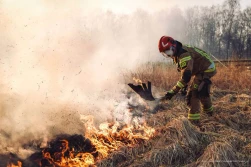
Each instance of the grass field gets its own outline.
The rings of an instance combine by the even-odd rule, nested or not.
[[[149,63],[144,65],[143,65],[134,71],[129,73],[125,75],[126,80],[126,84],[128,82],[132,82],[132,78],[134,77],[141,80],[144,82],[151,81],[154,86],[168,90],[174,86],[179,79],[180,77],[180,73],[176,70],[176,66],[171,63]],[[214,87],[221,90],[241,92],[250,92],[251,88],[251,69],[246,66],[237,66],[239,67],[232,66],[228,66],[226,67],[219,64],[217,64],[217,75],[216,75],[212,78],[213,84]]]
[[[139,152],[123,163],[117,166],[127,166],[130,159],[130,166],[186,166],[190,167],[198,166],[209,167],[213,166],[218,167],[251,166],[251,79],[251,71],[246,67],[240,67],[230,66],[226,67],[217,65],[217,73],[212,79],[213,84],[212,93],[212,97],[215,110],[214,116],[210,117],[202,113],[201,121],[201,125],[197,127],[190,124],[186,117],[188,108],[185,103],[184,97],[178,95],[170,101],[162,104],[159,110],[154,114],[144,113],[148,124],[156,129],[156,136],[150,140],[145,147],[143,152],[139,146]],[[142,82],[151,81],[154,86],[160,91],[166,91],[176,84],[180,76],[174,65],[161,63],[148,63],[125,76],[125,81],[130,83],[133,77],[142,80]]]
[[[212,79],[213,84],[212,91],[212,99],[215,111],[213,116],[208,116],[202,112],[201,115],[200,125],[195,126],[190,123],[187,118],[187,112],[189,109],[186,104],[185,97],[178,93],[172,100],[158,103],[144,101],[129,88],[122,92],[126,94],[127,99],[123,99],[128,103],[129,108],[125,108],[131,117],[142,121],[143,120],[146,126],[141,126],[131,123],[130,128],[124,125],[120,126],[113,122],[106,124],[105,131],[96,131],[95,127],[91,125],[90,134],[62,135],[51,141],[48,148],[39,148],[40,143],[30,144],[35,152],[29,157],[23,160],[14,153],[0,154],[0,167],[36,167],[45,166],[84,167],[88,166],[109,167],[195,167],[247,167],[251,166],[251,83],[251,71],[246,67],[240,67],[231,66],[225,67],[217,64],[217,73]],[[180,78],[180,74],[176,69],[175,65],[164,63],[147,63],[137,68],[136,70],[124,73],[124,80],[125,84],[132,83],[136,80],[140,80],[143,82],[151,81],[153,86],[153,94],[158,96],[165,94],[167,90],[173,87]],[[148,135],[149,129],[151,132],[150,139]]]

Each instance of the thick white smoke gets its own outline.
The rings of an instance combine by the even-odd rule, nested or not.
[[[84,128],[79,115],[84,114],[94,115],[97,120],[103,121],[111,118],[116,104],[126,99],[120,92],[128,86],[123,82],[123,71],[132,70],[142,63],[161,59],[157,46],[159,38],[165,34],[178,38],[182,36],[184,20],[181,14],[172,15],[173,10],[177,11],[178,9],[167,10],[154,13],[149,13],[140,9],[130,14],[117,14],[110,11],[100,10],[99,6],[83,1],[63,1],[26,1],[22,2],[4,1],[0,3],[0,32],[0,72],[1,76],[0,85],[1,100],[0,105],[0,153],[14,148],[18,148],[29,140],[40,140],[61,133],[83,133]]]

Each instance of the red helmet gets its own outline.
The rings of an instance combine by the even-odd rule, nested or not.
[[[164,52],[164,51],[172,49],[174,51],[176,46],[175,41],[172,37],[166,36],[162,36],[159,41],[158,48],[159,46],[159,50],[160,52]]]

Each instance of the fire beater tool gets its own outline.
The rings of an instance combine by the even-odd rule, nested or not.
[[[128,86],[132,89],[139,95],[141,95],[139,96],[145,100],[152,101],[158,100],[156,101],[163,100],[164,100],[164,97],[157,98],[153,97],[152,92],[151,86],[151,82],[149,80],[147,84],[145,83],[143,83],[139,85],[135,85],[131,83],[128,84]]]
[[[131,83],[128,84],[130,88],[134,90],[138,95],[145,100],[150,101],[161,101],[165,100],[165,96],[163,97],[159,97],[157,98],[153,97],[152,92],[151,86],[151,82],[149,80],[146,86],[146,83],[143,83],[139,85],[135,85]],[[181,90],[181,93],[184,97],[187,93],[187,86],[186,86]]]

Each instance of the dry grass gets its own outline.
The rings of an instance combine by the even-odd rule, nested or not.
[[[155,149],[151,152],[148,161],[150,161],[156,166],[164,165],[173,166],[181,166],[188,163],[194,159],[200,152],[208,144],[210,140],[210,136],[206,134],[202,133],[187,120],[183,115],[179,117],[174,119],[169,122],[166,126],[162,127],[154,142]]]
[[[134,71],[126,73],[125,76],[125,81],[126,83],[133,82],[132,79],[134,77],[143,81],[144,82],[151,81],[153,86],[167,90],[173,87],[179,79],[180,77],[180,73],[176,71],[176,66],[171,63],[147,63]],[[217,68],[217,73],[212,79],[214,86],[215,89],[220,90],[240,92],[251,92],[251,70],[249,70],[246,66],[242,67],[228,66],[227,68],[219,65],[219,66],[215,67]]]
[[[133,82],[132,78],[134,77],[141,80],[143,82],[151,81],[153,86],[160,88],[167,89],[171,88],[178,80],[180,76],[179,76],[175,66],[171,63],[163,63],[157,62],[159,63],[148,63],[133,71],[129,72],[124,75],[125,77],[125,81],[126,83]]]
[[[207,117],[204,113],[202,116],[201,126],[199,127],[193,126],[184,116],[187,112],[177,106],[171,109],[160,111],[150,116],[147,121],[149,125],[155,127],[156,133],[154,137],[149,141],[134,148],[124,148],[114,154],[110,155],[108,159],[104,160],[97,164],[99,166],[137,167],[181,167],[179,166],[190,167],[198,166],[205,167],[229,167],[246,167],[251,165],[251,158],[250,154],[251,150],[251,105],[246,109],[242,108],[244,104],[233,102],[232,103],[227,110],[227,107],[221,110],[221,104],[216,102],[216,108],[218,113],[211,117]],[[174,100],[173,103],[177,105],[181,102]]]
[[[159,104],[158,111],[153,114],[150,108],[145,105],[141,104],[137,106],[132,106],[132,110],[137,109],[136,116],[140,117],[144,117],[148,125],[155,128],[156,133],[152,139],[148,141],[143,141],[132,147],[124,147],[111,154],[105,159],[99,161],[93,166],[104,167],[194,167],[196,166],[203,167],[244,167],[251,166],[251,100],[250,96],[251,84],[250,78],[251,72],[244,68],[237,68],[230,66],[229,68],[221,67],[217,67],[218,73],[213,79],[213,94],[212,94],[215,111],[214,115],[210,117],[203,113],[201,114],[201,126],[195,126],[190,123],[186,117],[188,108],[185,103],[184,97],[177,95],[170,101]],[[132,82],[133,77],[140,79],[144,82],[149,81],[160,90],[164,92],[176,84],[180,76],[174,65],[162,63],[148,63],[139,68],[136,71],[125,73],[125,83]],[[135,93],[131,92],[127,96],[135,95]]]
[[[201,120],[201,126],[197,127],[193,126],[186,118],[187,110],[184,100],[184,98],[176,97],[167,103],[166,106],[153,115],[145,116],[148,124],[156,129],[157,133],[153,139],[148,143],[152,143],[150,149],[141,154],[141,159],[131,157],[131,162],[127,165],[133,167],[140,166],[145,167],[149,166],[153,167],[178,166],[195,167],[193,166],[213,167],[230,166],[228,167],[241,166],[251,166],[251,97],[251,71],[245,67],[241,67],[230,66],[226,68],[222,66],[217,66],[217,74],[212,78],[213,84],[213,92],[212,96],[216,114],[212,118],[202,113]],[[125,81],[127,83],[132,82],[133,77],[141,80],[144,82],[151,81],[153,86],[159,88],[159,90],[166,91],[176,84],[180,76],[174,65],[162,63],[148,63],[134,71],[126,74]]]
[[[124,148],[118,151],[111,155],[107,159],[102,161],[97,164],[99,166],[106,167],[115,166],[126,167],[130,165],[135,167],[136,166],[147,166],[151,167],[168,166],[181,166],[186,164],[190,162],[206,147],[210,140],[210,136],[204,133],[202,133],[191,124],[185,117],[181,116],[181,117],[174,119],[164,126],[159,129],[158,130],[154,138],[150,141],[142,145],[140,145],[134,148]]]
[[[250,93],[251,91],[251,79],[250,81],[251,75],[251,71],[246,67],[245,66],[241,67],[231,66],[226,67],[228,68],[222,67],[218,67],[217,69],[217,73],[215,77],[213,77],[213,82],[215,86],[218,89],[223,90],[227,90],[239,92],[243,92]]]
[[[202,166],[200,167],[207,166],[213,166],[228,167],[243,166],[241,165],[242,163],[244,164],[247,162],[243,160],[243,161],[238,158],[237,152],[229,143],[225,142],[214,142],[209,145],[208,145],[203,154],[197,161],[196,164],[196,166]]]

